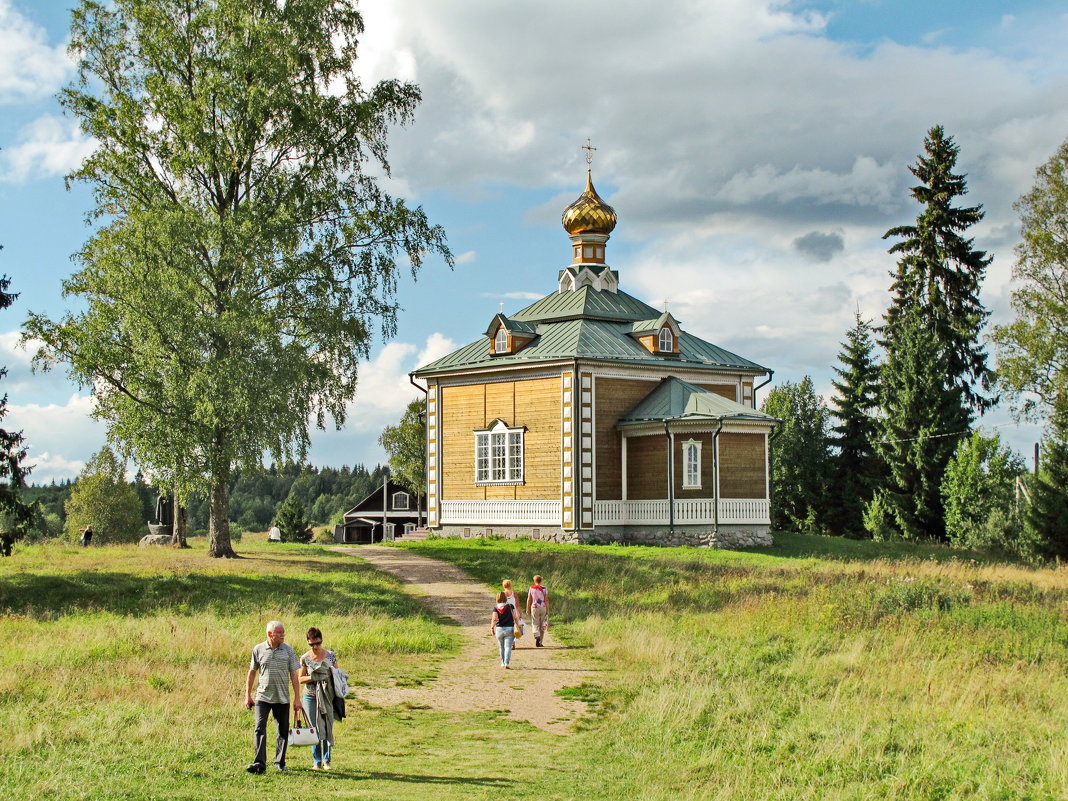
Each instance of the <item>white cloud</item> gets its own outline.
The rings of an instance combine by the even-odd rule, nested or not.
[[[407,405],[421,394],[409,381],[409,372],[454,350],[456,346],[451,340],[436,332],[428,338],[421,349],[415,344],[395,342],[386,344],[374,358],[360,366],[356,397],[348,409],[346,428],[363,433],[374,433],[376,438],[384,426],[394,424],[401,418]]]
[[[28,459],[27,464],[32,465],[32,471],[28,479],[29,483],[42,484],[76,478],[85,467],[86,462],[82,460],[73,460],[46,452],[41,452]]]
[[[408,343],[390,343],[360,369],[356,399],[349,405],[347,421],[343,431],[313,431],[309,459],[316,465],[371,464],[385,462],[385,454],[377,442],[383,428],[397,423],[412,400],[422,397],[422,392],[410,384],[407,373],[455,350],[456,343],[439,333],[428,336],[422,347]]]
[[[90,455],[105,444],[106,432],[104,423],[91,419],[93,402],[90,396],[74,393],[63,404],[8,404],[9,415],[4,422],[8,430],[21,430],[29,450],[27,463],[36,465],[29,479],[37,483],[75,477]]]
[[[19,135],[20,143],[0,152],[0,180],[11,182],[22,182],[32,178],[41,178],[64,175],[76,169],[96,148],[96,140],[85,136],[81,133],[76,122],[51,115],[43,115],[24,128]]]
[[[517,291],[512,291],[508,292],[484,292],[480,294],[484,297],[501,298],[513,300],[538,300],[545,296],[545,292]]]
[[[772,200],[784,205],[800,200],[822,204],[838,203],[855,206],[873,206],[880,209],[891,209],[901,201],[895,190],[901,174],[901,168],[892,164],[879,164],[869,156],[858,156],[848,172],[837,172],[821,168],[805,169],[796,166],[787,172],[780,172],[768,163],[733,175],[717,192],[715,196],[733,205],[745,206],[760,201]]]
[[[468,250],[455,257],[455,264],[458,265],[470,263],[476,261],[478,253],[473,250]]]
[[[21,331],[15,330],[6,332],[0,332],[0,365],[9,365],[15,363],[25,367],[29,366],[33,353],[37,346],[32,340],[25,348],[20,347]]]
[[[45,97],[55,92],[73,71],[73,65],[67,56],[65,43],[53,46],[47,42],[47,33],[20,14],[13,6],[11,0],[0,0],[0,104],[10,104]]]
[[[412,369],[416,369],[445,356],[458,348],[457,344],[451,339],[438,332],[435,332],[429,336],[423,348],[420,352]]]

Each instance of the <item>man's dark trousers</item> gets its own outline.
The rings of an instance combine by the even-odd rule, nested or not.
[[[263,701],[255,701],[255,720],[254,739],[255,755],[254,764],[266,767],[266,751],[268,717],[273,714],[277,727],[275,763],[280,769],[285,767],[288,742],[290,707],[289,703],[271,703]]]

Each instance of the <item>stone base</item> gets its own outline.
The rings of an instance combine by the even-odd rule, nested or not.
[[[145,536],[139,541],[138,545],[142,547],[155,545],[160,546],[168,546],[172,544],[172,538],[170,534],[165,535],[161,534],[150,534]]]
[[[768,525],[721,525],[716,532],[709,526],[676,526],[672,532],[667,526],[603,526],[591,530],[571,531],[555,527],[544,527],[484,525],[444,525],[429,531],[439,536],[464,538],[498,536],[508,539],[524,538],[558,543],[623,544],[675,547],[681,546],[732,549],[772,546],[774,542]]]

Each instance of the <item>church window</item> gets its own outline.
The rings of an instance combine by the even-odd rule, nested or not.
[[[508,352],[508,334],[503,325],[497,329],[494,341],[494,353],[504,353]]]
[[[583,251],[583,258],[593,258],[593,246],[584,246]]]
[[[684,472],[683,489],[701,489],[701,460],[702,442],[693,439],[683,442]]]
[[[674,336],[670,328],[666,327],[660,329],[658,341],[658,349],[662,352],[674,352]]]
[[[398,510],[406,510],[410,508],[409,494],[405,492],[395,492],[392,497],[393,501],[393,509]]]
[[[523,482],[524,428],[509,428],[499,419],[492,427],[484,431],[475,431],[475,472],[476,484],[519,484]]]

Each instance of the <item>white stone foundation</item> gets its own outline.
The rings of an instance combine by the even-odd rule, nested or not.
[[[717,532],[710,526],[696,525],[676,526],[673,531],[666,526],[609,526],[579,531],[565,530],[557,527],[454,525],[444,525],[436,529],[431,529],[431,533],[439,536],[467,538],[497,536],[509,539],[524,538],[559,543],[624,544],[674,547],[682,546],[730,549],[772,546],[774,541],[767,525],[735,525],[720,525]]]

